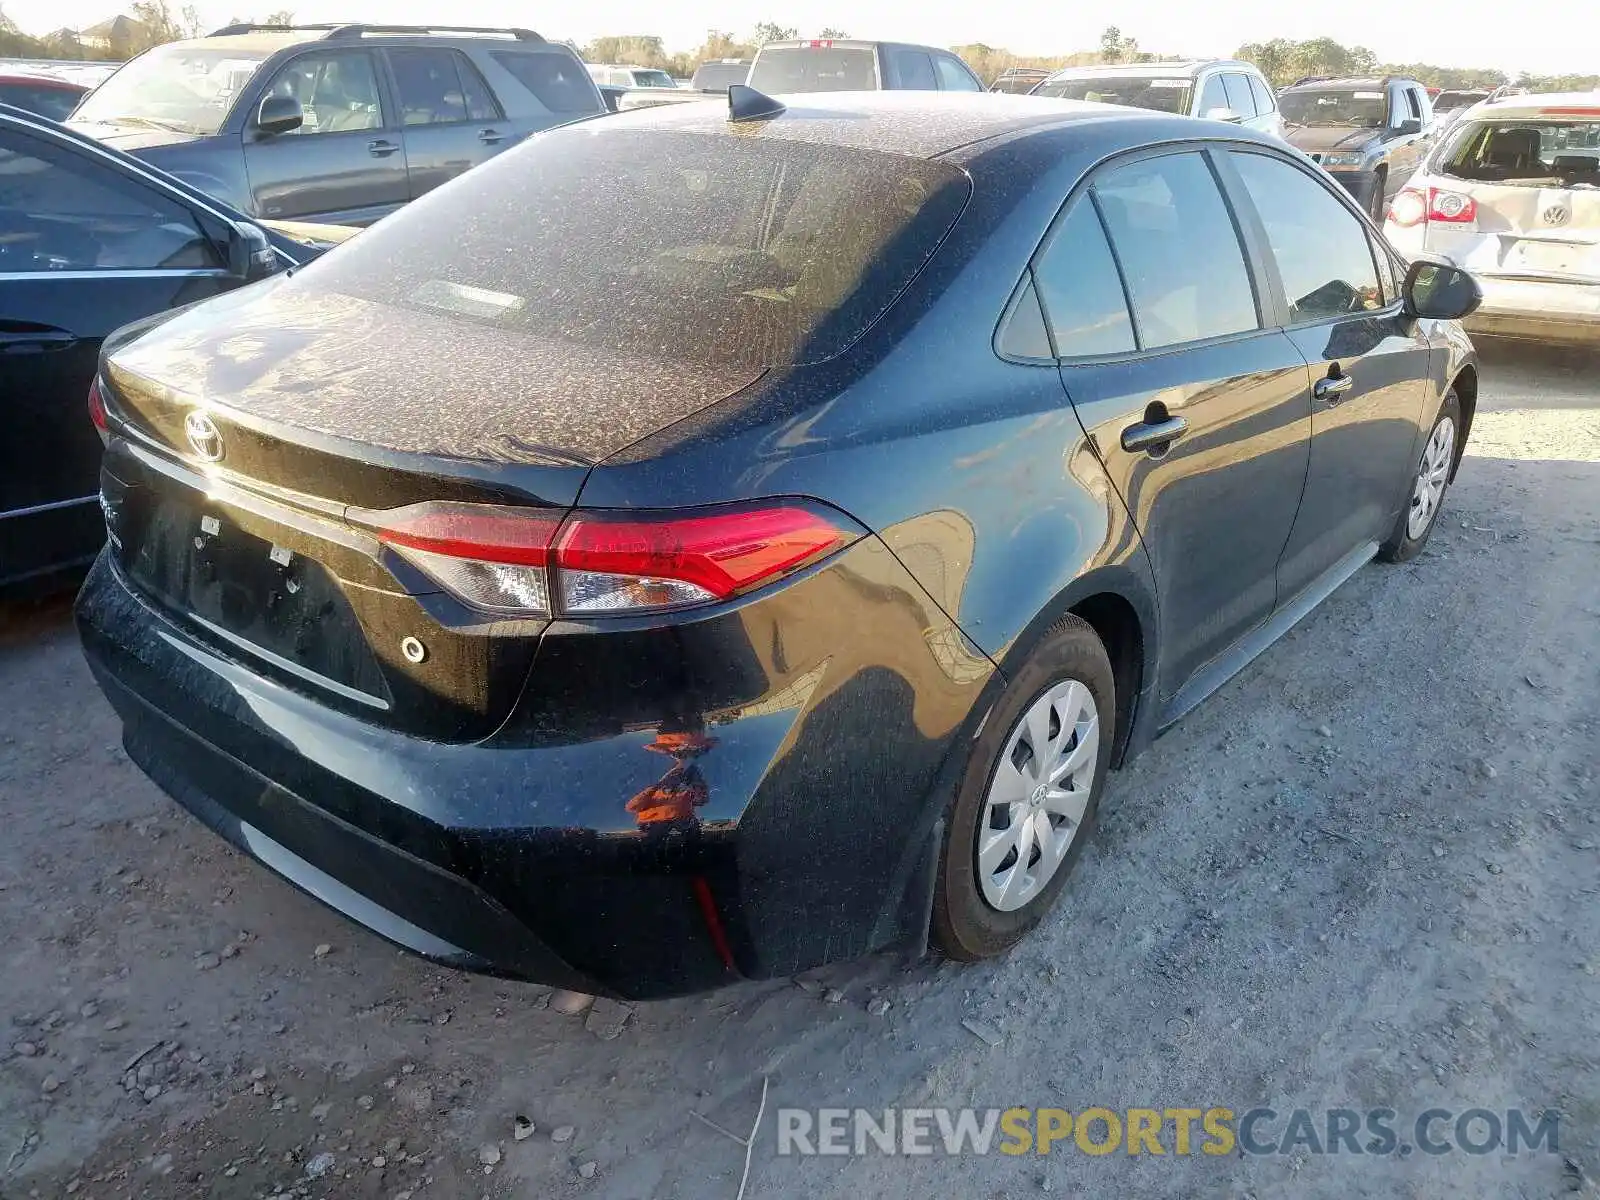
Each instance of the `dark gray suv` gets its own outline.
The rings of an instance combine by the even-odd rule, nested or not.
[[[68,122],[80,131],[145,159],[249,215],[365,225],[539,130],[606,111],[600,95],[575,51],[529,30],[348,24],[284,27],[232,25],[204,38],[158,46],[126,64],[83,101]]]

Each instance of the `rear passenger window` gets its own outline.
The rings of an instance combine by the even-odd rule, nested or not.
[[[1231,157],[1262,220],[1289,302],[1291,323],[1303,323],[1380,308],[1384,303],[1366,227],[1315,178],[1286,162],[1259,154],[1232,152]]]
[[[1136,342],[1127,306],[1127,298],[1094,203],[1087,195],[1080,197],[1052,233],[1034,268],[1035,282],[1057,353],[1063,357],[1093,357],[1134,350]]]
[[[474,64],[459,53],[452,53],[458,70],[469,118],[474,121],[488,121],[501,119],[502,114],[498,103]]]
[[[1211,170],[1201,153],[1188,152],[1141,160],[1108,171],[1093,184],[1109,237],[1125,278],[1142,348],[1153,348],[1259,329],[1259,319],[1250,278],[1236,230]]]
[[[403,121],[406,126],[467,120],[466,101],[452,55],[449,51],[428,49],[393,49],[388,52],[396,80]]]
[[[1265,115],[1274,112],[1276,108],[1276,103],[1266,85],[1259,77],[1249,75],[1248,80],[1255,101],[1258,115]]]
[[[522,84],[546,108],[555,113],[585,113],[599,110],[594,88],[585,68],[574,58],[565,54],[512,51],[495,51],[493,59]]]
[[[1005,357],[1028,360],[1050,360],[1054,354],[1043,320],[1034,284],[1030,281],[1022,292],[998,339],[998,349]]]
[[[936,85],[933,67],[929,57],[925,52],[902,50],[894,50],[891,55],[900,88],[910,90],[936,90]]]
[[[1227,73],[1222,76],[1226,94],[1228,98],[1228,107],[1241,116],[1248,119],[1256,116],[1256,106],[1245,76],[1237,73]]]

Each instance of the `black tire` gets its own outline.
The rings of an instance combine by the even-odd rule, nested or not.
[[[1462,420],[1459,401],[1455,389],[1450,388],[1414,462],[1404,505],[1388,538],[1379,549],[1379,557],[1385,562],[1400,563],[1412,559],[1422,550],[1437,525],[1462,448],[1461,443]],[[1453,422],[1452,454],[1449,471],[1434,508],[1423,528],[1414,536],[1408,527],[1413,510],[1416,506],[1416,481],[1439,426],[1446,420]]]
[[[1387,183],[1386,174],[1380,170],[1376,175],[1372,194],[1367,205],[1368,214],[1376,225],[1381,228],[1385,221],[1387,213],[1386,189]]]
[[[1116,735],[1116,702],[1114,678],[1107,651],[1089,624],[1069,614],[1046,633],[987,717],[973,748],[949,816],[934,897],[931,932],[934,945],[950,958],[971,962],[1002,954],[1029,932],[1051,910],[1093,831],[1095,815]],[[1099,742],[1089,799],[1076,834],[1058,868],[1032,899],[1015,911],[1002,911],[985,900],[978,880],[977,851],[978,821],[987,817],[989,786],[1018,721],[1048,689],[1068,679],[1083,683],[1093,698],[1099,725]]]

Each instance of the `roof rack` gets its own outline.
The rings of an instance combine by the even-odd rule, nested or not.
[[[342,23],[302,24],[290,26],[249,23],[236,23],[214,30],[208,37],[233,36],[258,32],[321,32],[326,40],[345,40],[358,39],[369,34],[395,36],[442,34],[500,35],[523,41],[544,43],[547,39],[533,30],[516,27],[492,27],[437,25],[420,26],[388,24]]]

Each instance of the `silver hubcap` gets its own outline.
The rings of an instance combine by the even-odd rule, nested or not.
[[[1421,537],[1428,529],[1439,509],[1448,480],[1454,453],[1455,428],[1452,418],[1444,417],[1438,422],[1424,450],[1416,479],[1407,522],[1407,536],[1414,540]]]
[[[1016,911],[1038,895],[1053,877],[1078,834],[1091,793],[1099,745],[1099,725],[1096,704],[1086,685],[1069,679],[1055,685],[1038,697],[1013,727],[989,787],[985,808],[978,822],[976,852],[978,877],[984,900],[1000,911]]]

